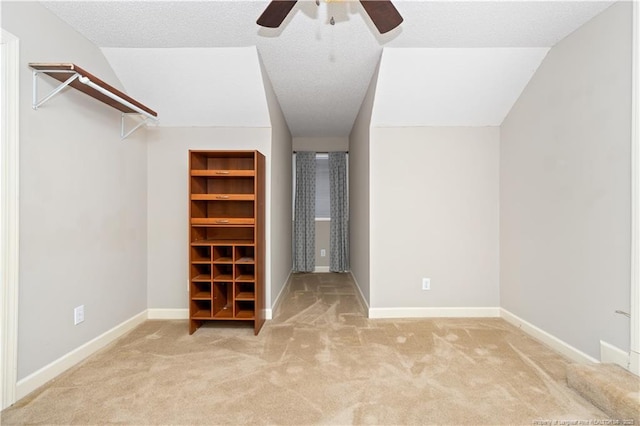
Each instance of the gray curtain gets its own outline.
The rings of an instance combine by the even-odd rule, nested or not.
[[[313,272],[315,268],[315,203],[316,181],[316,165],[315,152],[298,152],[296,155],[296,178],[294,222],[294,230],[293,234],[294,242],[294,251],[293,268],[294,272]]]
[[[346,152],[329,152],[329,159],[330,189],[330,212],[331,216],[330,231],[330,272],[344,272],[349,270],[349,248],[348,219],[349,215],[348,206],[348,192],[347,173]]]

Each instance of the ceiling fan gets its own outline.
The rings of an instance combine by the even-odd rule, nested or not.
[[[402,17],[390,0],[359,0],[368,15],[380,33],[383,34],[395,28],[403,22]],[[294,6],[298,0],[272,0],[257,21],[257,24],[264,27],[273,28],[279,27]]]

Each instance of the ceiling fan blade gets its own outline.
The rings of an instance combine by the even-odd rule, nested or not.
[[[257,24],[264,27],[272,28],[276,28],[280,26],[297,1],[298,0],[272,0],[257,21]]]
[[[366,12],[369,16],[380,33],[383,34],[395,28],[403,22],[404,20],[390,0],[360,0],[361,3]]]

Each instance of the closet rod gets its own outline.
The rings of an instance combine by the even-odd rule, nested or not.
[[[80,76],[79,79],[80,82],[88,86],[119,103],[131,109],[136,113],[138,113],[150,119],[158,121],[157,114],[152,114],[135,105],[127,100],[115,94],[95,83],[89,78],[85,76]]]

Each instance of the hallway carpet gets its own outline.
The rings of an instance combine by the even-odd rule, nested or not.
[[[348,275],[336,274],[295,274],[276,318],[267,323],[257,338],[249,324],[211,323],[189,335],[187,321],[149,321],[1,413],[1,424],[144,424],[324,425],[370,424],[399,425],[422,424],[523,424],[572,424],[563,421],[594,422],[608,417],[567,386],[565,372],[569,361],[500,319],[419,319],[379,320],[367,319]]]

